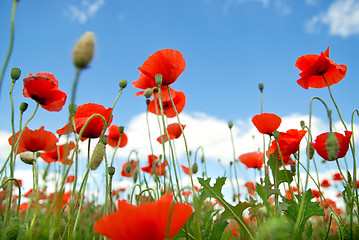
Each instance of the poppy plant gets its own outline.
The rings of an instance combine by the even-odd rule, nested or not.
[[[81,130],[84,126],[86,122],[92,115],[97,114],[102,115],[107,122],[107,125],[110,125],[113,117],[111,113],[112,112],[112,108],[105,109],[105,107],[101,105],[93,103],[87,103],[89,104],[84,104],[77,107],[77,111],[74,116],[74,118],[76,129],[76,133],[79,134]],[[101,135],[103,131],[104,125],[103,119],[97,116],[93,116],[85,128],[82,134],[81,140],[83,141],[89,138],[97,138]],[[62,128],[55,131],[60,135],[64,135],[74,131],[72,127],[67,124]]]
[[[164,194],[158,201],[145,203],[137,206],[132,205],[123,200],[118,201],[118,210],[111,214],[105,216],[96,222],[94,226],[94,231],[113,240],[132,239],[160,240],[172,238],[181,228],[186,222],[193,212],[192,207],[188,204],[178,202],[174,203],[172,194]]]
[[[280,132],[278,140],[278,142],[283,159],[288,158],[288,156],[292,154],[297,152],[299,149],[300,142],[307,132],[306,130],[289,129],[285,132]],[[276,140],[272,141],[268,154],[272,154],[278,149]],[[280,159],[279,150],[278,152],[279,157]]]
[[[276,130],[277,130],[281,123],[281,118],[278,116],[274,114],[270,113],[261,113],[263,114],[255,115],[252,119],[252,121],[255,126],[260,133],[265,134],[272,135],[272,133]]]
[[[245,165],[248,167],[246,168],[252,168],[261,169],[264,163],[264,157],[262,152],[258,151],[254,152],[252,152],[243,154],[239,156],[239,161]]]
[[[177,139],[182,135],[182,131],[180,125],[181,124],[175,123],[171,124],[170,123],[167,127],[167,130],[170,140]],[[167,133],[157,138],[157,141],[162,144],[168,141]],[[186,125],[182,125],[181,123],[182,129],[184,129]]]
[[[65,92],[58,90],[58,81],[53,74],[46,72],[40,72],[33,75],[30,72],[30,76],[23,79],[24,88],[23,93],[24,97],[30,98],[34,100],[39,103],[41,107],[49,111],[60,111],[64,105],[66,101],[67,96]]]
[[[119,126],[115,125],[111,125],[108,130],[109,132],[107,136],[108,136],[108,145],[115,148],[117,147],[120,137],[120,135]],[[119,147],[121,148],[126,146],[128,141],[127,135],[124,133],[122,133],[121,140]]]
[[[51,132],[49,131],[44,130],[44,125],[37,130],[31,130],[27,127],[26,126],[20,138],[18,147],[17,152],[18,153],[29,151],[33,152],[42,151],[52,151],[56,150],[56,144],[58,141],[57,137]],[[13,136],[11,136],[8,140],[9,143],[12,147],[13,141]],[[15,142],[18,140],[20,132],[15,133]],[[15,148],[14,151],[16,150]]]
[[[160,161],[158,157],[156,156],[148,155],[148,165],[140,169],[144,172],[150,173],[152,176],[155,172],[157,174],[155,175],[161,176],[165,175],[165,168],[167,165],[167,161],[165,161],[162,163],[160,163]]]
[[[351,131],[345,131],[345,136],[342,134],[335,132],[334,133],[337,139],[338,143],[338,151],[337,151],[335,159],[330,159],[328,155],[327,146],[327,139],[329,132],[323,133],[317,136],[315,143],[311,143],[311,144],[322,158],[328,161],[332,161],[337,159],[339,158],[343,158],[346,154],[349,148],[350,140],[352,133]]]
[[[343,181],[343,179],[340,173],[335,173],[333,176],[333,180],[336,181]]]
[[[339,82],[345,77],[347,70],[347,65],[339,65],[330,59],[329,58],[329,46],[326,51],[321,53],[320,55],[312,54],[305,55],[298,58],[295,65],[298,69],[303,71],[299,74],[301,78],[296,81],[302,87],[306,89],[310,88],[321,88],[325,87],[330,86]]]
[[[47,151],[40,154],[40,156],[44,161],[48,163],[60,161],[62,163],[66,165],[69,165],[71,162],[71,160],[67,158],[70,152],[70,150],[74,149],[75,145],[75,143],[73,142],[68,143],[70,144],[63,144],[59,146],[53,151]]]
[[[162,101],[163,111],[164,115],[170,118],[176,117],[176,109],[178,114],[181,113],[185,106],[186,101],[186,97],[184,93],[180,91],[177,91],[172,88],[169,88],[172,99],[175,106],[175,109],[172,103],[171,99],[168,93],[168,91],[162,91]],[[154,95],[156,99],[151,100],[148,106],[148,111],[154,114],[161,115],[161,110],[159,104],[159,96],[158,92],[154,94]]]

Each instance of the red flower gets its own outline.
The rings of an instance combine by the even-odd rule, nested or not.
[[[304,136],[307,132],[306,130],[289,129],[288,131],[284,132],[280,132],[278,140],[279,145],[281,153],[282,153],[283,159],[287,158],[290,155],[297,152],[299,150],[299,146],[300,142]],[[278,151],[276,140],[273,140],[269,149],[269,154],[273,154],[277,149]],[[280,159],[279,150],[278,152],[278,156]]]
[[[116,125],[111,125],[108,130],[109,131],[108,138],[108,145],[115,148],[117,147],[120,137],[119,127]],[[122,133],[121,140],[119,147],[121,148],[126,146],[128,141],[127,135],[124,133]]]
[[[44,126],[37,130],[30,130],[30,129],[26,127],[23,132],[19,141],[18,149],[17,153],[25,152],[27,151],[36,152],[41,150],[44,151],[54,151],[56,148],[56,144],[58,140],[56,136],[51,132],[44,130]],[[13,139],[12,135],[8,140],[9,144],[12,146]],[[18,131],[15,135],[15,142],[16,142],[19,136],[19,132]]]
[[[253,123],[260,133],[265,134],[271,135],[275,130],[277,130],[281,123],[281,118],[278,116],[274,114],[268,113],[261,113],[263,114],[255,115],[252,119],[252,121]]]
[[[157,87],[155,80],[155,75],[160,74],[162,75],[162,86],[169,85],[176,81],[179,76],[181,75],[184,70],[186,65],[185,60],[182,55],[180,51],[171,49],[164,49],[158,51],[152,55],[143,63],[142,67],[137,68],[141,71],[140,78],[136,81],[132,82],[132,85],[137,88],[144,89],[155,87]]]
[[[335,173],[333,176],[333,180],[336,181],[342,181],[343,179],[340,173]]]
[[[112,121],[113,117],[111,113],[113,108],[104,109],[106,108],[101,105],[91,103],[87,103],[89,104],[84,104],[77,107],[77,111],[74,117],[75,124],[76,128],[76,133],[79,134],[82,128],[85,124],[88,119],[94,114],[99,114],[104,117],[105,120],[108,121],[109,126]],[[100,136],[103,132],[104,124],[103,120],[99,117],[95,115],[89,122],[83,132],[81,140],[83,141],[87,138],[96,138]],[[60,135],[64,135],[70,132],[74,132],[73,128],[68,126],[68,124],[62,128],[55,131]]]
[[[192,192],[188,190],[184,191],[182,193],[183,196],[188,197],[192,194]]]
[[[264,163],[264,157],[262,152],[258,151],[256,152],[252,152],[243,154],[239,156],[239,161],[245,165],[248,167],[246,168],[252,168],[261,169]]]
[[[165,175],[165,168],[167,165],[167,161],[165,161],[162,163],[160,163],[160,161],[157,156],[152,157],[152,155],[148,155],[148,160],[149,164],[146,166],[141,168],[142,171],[149,173],[152,175],[155,173],[159,176],[161,176]]]
[[[351,131],[345,131],[345,136],[339,133],[335,132],[334,133],[338,141],[338,151],[336,157],[336,159],[341,158],[343,158],[346,154],[349,148],[350,140],[352,133]],[[326,132],[326,133],[321,134],[316,138],[315,143],[311,143],[311,144],[322,158],[328,161],[332,161],[329,158],[326,145],[328,133],[330,132]]]
[[[319,198],[320,196],[320,194],[318,190],[312,189],[314,190],[311,190],[314,197]]]
[[[174,108],[167,90],[163,90],[161,95],[162,97],[162,102],[164,115],[170,118],[176,117],[176,113],[175,109],[176,107],[177,112],[179,115],[181,113],[185,106],[186,101],[186,97],[184,93],[180,91],[177,91],[172,88],[169,88],[175,107]],[[161,110],[159,104],[159,96],[157,91],[154,95],[156,99],[156,103],[154,99],[150,101],[149,105],[148,106],[148,111],[154,114],[162,115],[161,114]],[[157,111],[156,109],[157,106]]]
[[[14,185],[18,187],[20,187],[22,186],[22,180],[21,179],[17,179],[20,185],[20,186],[17,185],[19,184],[15,181],[14,180]]]
[[[33,75],[30,72],[30,76],[23,79],[24,86],[23,93],[24,97],[31,98],[40,104],[42,108],[43,108],[49,111],[60,111],[65,103],[67,96],[65,92],[58,90],[58,81],[53,74],[45,72],[40,72]]]
[[[253,196],[257,195],[256,194],[255,190],[255,186],[253,182],[247,182],[243,185],[246,187],[247,187],[248,193]]]
[[[123,200],[118,202],[118,210],[111,214],[105,216],[96,222],[93,230],[100,234],[115,240],[131,239],[162,240],[166,238],[167,227],[169,227],[169,232],[168,239],[172,238],[186,222],[192,213],[192,208],[190,205],[183,203],[173,203],[173,194],[164,194],[158,201],[146,203],[136,206],[130,204]]]
[[[48,163],[60,161],[62,163],[67,165],[72,164],[71,160],[67,158],[70,153],[70,150],[74,149],[75,145],[75,143],[73,142],[68,143],[70,144],[63,144],[61,145],[53,151],[45,152],[41,153],[40,156],[44,161]]]
[[[128,161],[123,164],[121,175],[124,177],[132,177],[133,175],[134,170],[137,168],[137,161],[131,160],[132,161]],[[126,172],[126,167],[129,163],[130,165],[128,166],[132,166],[131,167],[129,172]]]
[[[75,178],[73,175],[69,175],[66,179],[66,183],[70,183],[74,182]]]
[[[181,164],[182,165],[180,165],[184,173],[188,175],[190,174],[189,171],[189,167],[186,166]]]
[[[176,139],[177,139],[181,136],[182,132],[180,125],[181,124],[175,123],[171,124],[170,123],[167,127],[167,131],[169,136],[171,140]],[[157,141],[162,144],[168,141],[167,134],[165,134],[157,138]],[[182,125],[181,123],[182,128],[184,129],[186,125]]]
[[[328,87],[323,78],[325,78],[329,86],[330,86],[339,82],[345,77],[347,69],[347,65],[338,65],[333,61],[329,59],[329,46],[326,51],[320,55],[312,54],[305,55],[298,58],[295,65],[299,70],[303,71],[299,74],[301,78],[296,81],[302,87],[306,89],[310,87],[315,88],[319,88]]]
[[[326,188],[330,187],[331,185],[328,180],[324,179],[321,183],[320,186]]]

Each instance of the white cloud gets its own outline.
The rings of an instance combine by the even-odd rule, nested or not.
[[[347,37],[351,35],[359,33],[359,0],[338,0],[331,4],[327,11],[323,13],[319,13],[318,15],[311,17],[313,18],[306,23],[305,29],[310,33],[316,32],[320,30],[320,25],[328,25],[329,29],[329,33],[333,35],[339,35],[343,37]]]
[[[80,4],[81,5],[69,5],[68,9],[64,14],[69,17],[70,17],[71,20],[81,22],[79,23],[84,23],[89,19],[87,18],[93,17],[100,8],[105,2],[105,0],[93,0],[89,1],[87,0],[82,0]]]

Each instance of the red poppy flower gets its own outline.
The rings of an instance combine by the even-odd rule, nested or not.
[[[113,117],[111,113],[112,112],[112,108],[105,109],[104,106],[92,103],[87,103],[89,104],[84,104],[77,107],[77,111],[74,117],[75,124],[76,128],[76,133],[79,134],[82,128],[85,124],[88,119],[94,114],[99,114],[104,117],[105,120],[109,123],[106,125],[110,125]],[[95,115],[89,122],[83,132],[81,140],[83,141],[87,138],[97,138],[102,134],[104,126],[103,120],[99,117]],[[68,126],[68,124],[62,128],[55,131],[60,135],[64,135],[70,132],[74,132],[73,128]]]
[[[256,194],[255,190],[255,186],[253,182],[247,182],[243,185],[246,187],[247,187],[248,193],[253,196],[257,195]]]
[[[109,132],[107,136],[108,136],[108,145],[115,148],[117,147],[120,137],[119,127],[116,125],[111,125],[108,130]],[[127,135],[124,133],[122,133],[121,140],[119,147],[121,148],[126,146],[128,141]]]
[[[191,191],[187,190],[186,191],[182,191],[182,195],[186,197],[188,197],[193,193]]]
[[[132,177],[133,175],[134,170],[137,168],[137,161],[131,160],[132,161],[128,161],[123,164],[121,175],[124,177]],[[132,166],[131,167],[129,172],[126,172],[126,167],[129,163],[130,165],[128,166]]]
[[[314,197],[319,198],[320,196],[320,194],[318,190],[312,189],[314,190],[311,190]]]
[[[184,173],[188,175],[190,174],[189,171],[189,167],[186,166],[181,164],[182,165],[180,165]]]
[[[56,144],[58,140],[57,138],[52,132],[44,130],[44,126],[43,126],[37,130],[31,130],[28,128],[26,126],[19,141],[18,149],[17,153],[25,152],[27,151],[36,152],[41,150],[44,151],[54,151],[56,148]],[[8,140],[9,144],[12,146],[13,139],[12,135]],[[19,132],[18,131],[15,135],[15,142],[16,142],[19,136]]]
[[[22,180],[21,179],[17,179],[20,185],[20,186],[17,185],[19,184],[15,181],[13,182],[15,186],[19,187],[23,186],[22,185]]]
[[[143,63],[142,67],[137,68],[141,71],[140,78],[136,81],[132,82],[132,85],[137,88],[144,89],[155,87],[157,87],[155,80],[155,75],[160,74],[162,75],[162,86],[169,85],[176,81],[179,76],[181,75],[185,68],[186,64],[185,60],[182,55],[180,51],[171,49],[164,49],[158,51],[152,55]]]
[[[150,202],[135,206],[128,203],[124,200],[118,201],[118,210],[111,214],[105,216],[96,222],[94,226],[94,231],[109,238],[114,240],[131,239],[162,240],[166,238],[167,229],[169,226],[169,232],[168,239],[172,238],[186,222],[191,215],[193,210],[190,205],[183,203],[173,203],[173,194],[165,194],[157,202]]]
[[[280,132],[278,140],[280,150],[284,159],[289,157],[288,156],[290,155],[297,152],[299,149],[300,142],[307,132],[306,130],[289,129],[288,131],[284,132]],[[277,148],[278,150],[276,140],[273,140],[269,149],[269,154],[273,154]],[[278,154],[279,156],[279,151]]]
[[[326,188],[330,187],[331,185],[328,180],[324,179],[321,183],[320,186]]]
[[[252,119],[252,121],[253,123],[260,133],[265,134],[271,135],[275,130],[277,130],[281,123],[281,118],[278,116],[274,114],[268,113],[261,113],[263,114],[255,115]]]
[[[176,107],[174,108],[167,90],[163,90],[161,95],[162,97],[162,102],[164,115],[170,118],[176,117],[176,113],[175,108],[176,108],[178,114],[180,114],[184,108],[185,106],[186,101],[186,97],[184,93],[180,91],[177,91],[172,88],[170,88],[170,92],[175,106]],[[148,111],[154,114],[162,115],[161,114],[161,110],[159,104],[159,96],[157,91],[154,96],[155,96],[156,100],[151,100],[148,106]],[[156,107],[157,105],[157,109],[156,111]]]
[[[57,147],[54,151],[46,152],[41,153],[40,156],[44,161],[48,163],[60,161],[62,163],[68,165],[72,163],[70,159],[68,159],[69,153],[70,155],[70,150],[74,149],[75,145],[75,143],[73,142],[68,143],[70,144],[63,144],[58,147],[58,150]]]
[[[146,166],[141,168],[142,171],[145,172],[150,173],[152,176],[155,172],[158,176],[162,176],[165,175],[165,168],[167,165],[167,161],[165,161],[161,163],[160,162],[157,156],[152,157],[152,155],[148,155],[148,160],[149,164]]]
[[[352,133],[351,131],[345,131],[345,136],[342,134],[335,132],[334,133],[338,141],[338,153],[337,151],[336,159],[341,158],[343,158],[346,154],[349,148],[350,140]],[[327,137],[329,133],[330,132],[326,132],[317,136],[315,143],[311,143],[311,144],[322,158],[328,161],[331,161],[328,155],[326,144],[327,140]]]
[[[295,65],[299,70],[303,71],[299,74],[301,78],[296,81],[302,87],[306,89],[310,87],[315,88],[319,88],[328,87],[323,78],[325,78],[329,86],[330,86],[339,82],[345,77],[347,69],[347,65],[338,65],[333,61],[329,59],[329,46],[326,51],[320,55],[312,54],[305,55],[298,58]]]
[[[264,157],[262,152],[258,151],[254,152],[252,152],[243,154],[239,156],[239,161],[245,165],[248,167],[246,168],[252,168],[261,169],[264,163]]]
[[[177,123],[172,123],[174,124],[169,124],[167,127],[167,131],[169,136],[171,140],[179,138],[181,136],[182,132],[180,125]],[[162,144],[168,141],[167,134],[165,134],[157,138],[157,141]],[[186,125],[182,125],[181,123],[182,128],[184,129]]]
[[[66,179],[66,183],[70,183],[74,182],[75,178],[73,175],[69,175]]]
[[[335,173],[333,176],[333,180],[336,181],[342,181],[343,179],[340,173]]]
[[[45,72],[40,72],[33,75],[30,72],[30,76],[23,79],[24,86],[23,93],[24,97],[31,98],[40,104],[42,108],[43,108],[49,111],[60,111],[64,105],[66,101],[67,96],[65,92],[58,90],[58,81],[53,74]]]

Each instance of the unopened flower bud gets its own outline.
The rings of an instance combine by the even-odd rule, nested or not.
[[[150,98],[151,97],[153,93],[153,89],[152,88],[148,88],[144,91],[144,95],[146,98]]]
[[[91,171],[92,170],[96,170],[101,163],[105,154],[105,144],[100,141],[99,141],[95,147],[95,148],[91,157],[90,164]]]
[[[105,136],[102,136],[101,140],[100,138],[101,142],[105,145],[107,145],[108,141],[108,136],[104,135]]]
[[[125,79],[121,79],[119,83],[119,85],[121,89],[126,88],[127,85],[127,81]]]
[[[307,149],[307,156],[309,159],[313,159],[313,157],[315,152],[315,148],[310,144],[308,144],[308,148],[310,149]]]
[[[160,74],[156,74],[155,77],[156,84],[160,86],[162,83],[162,75]]]
[[[75,115],[77,111],[77,105],[75,104],[69,104],[68,108],[71,115]]]
[[[127,162],[124,169],[127,174],[130,174],[132,169],[132,165],[131,162]]]
[[[138,176],[138,171],[136,167],[133,171],[132,176],[134,184],[135,183],[136,183]]]
[[[260,91],[263,92],[264,87],[263,83],[260,83],[258,86]]]
[[[277,141],[278,139],[280,134],[279,131],[275,131],[273,132],[273,136]]]
[[[20,227],[20,222],[19,218],[15,217],[13,217],[8,224],[5,231],[5,239],[17,239],[18,235],[19,235]]]
[[[8,182],[5,184],[4,185],[5,182],[8,178],[5,176],[2,180],[1,182],[2,188],[5,192],[6,188],[7,190]]]
[[[86,32],[78,41],[74,49],[73,54],[73,60],[74,64],[76,67],[81,69],[86,68],[91,61],[93,57],[95,44],[95,40],[94,33],[92,32]]]
[[[22,111],[22,113],[26,111],[28,107],[28,104],[26,102],[22,102],[20,105],[20,109],[19,107],[20,111],[21,113]]]
[[[233,122],[231,121],[228,122],[228,127],[231,129],[233,126]]]
[[[19,79],[21,74],[21,70],[19,68],[13,67],[15,68],[12,68],[10,75],[13,81],[15,81]]]
[[[196,162],[192,165],[192,173],[195,174],[198,172],[198,166]]]
[[[302,119],[300,122],[300,125],[303,130],[305,127],[305,123]]]
[[[327,136],[326,147],[328,155],[329,160],[336,160],[339,148],[338,140],[334,132],[329,132]]]
[[[19,155],[22,162],[23,162],[27,164],[31,165],[36,161],[35,159],[35,155],[34,157],[33,153],[29,152],[22,152],[24,153],[20,153],[20,155]]]
[[[115,167],[111,166],[109,167],[108,168],[108,173],[111,177],[112,176],[115,174]]]
[[[119,126],[119,133],[122,134],[123,134],[124,130],[124,127],[123,126]]]
[[[201,160],[202,163],[206,162],[205,161],[205,157],[206,156],[202,155]]]

